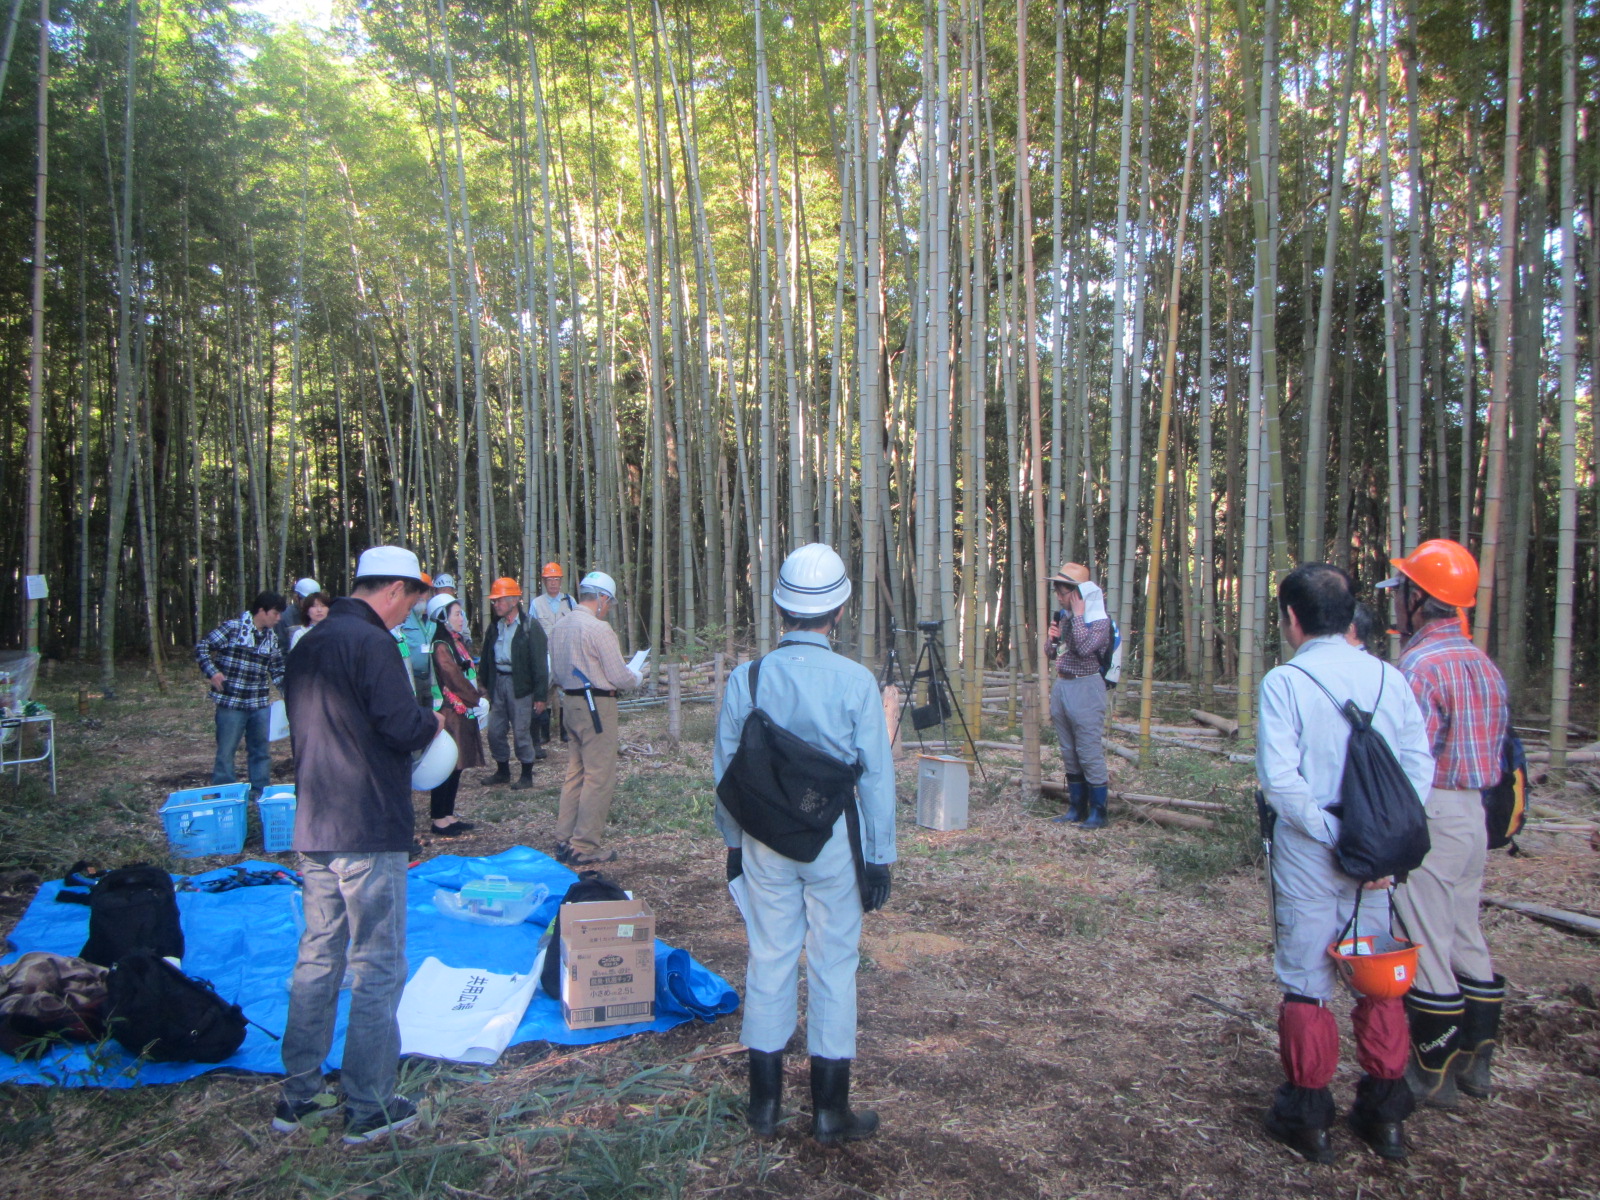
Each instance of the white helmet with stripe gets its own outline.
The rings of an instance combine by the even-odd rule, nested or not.
[[[772,597],[775,604],[785,612],[798,616],[816,616],[831,612],[844,604],[850,597],[852,588],[843,559],[830,547],[821,543],[811,543],[797,549],[784,560]]]

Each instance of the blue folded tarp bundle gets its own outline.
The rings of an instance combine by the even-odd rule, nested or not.
[[[264,1029],[281,1035],[287,1016],[289,979],[299,943],[298,888],[291,886],[247,886],[219,892],[179,891],[178,899],[186,943],[184,971],[212,982],[221,996],[240,1005],[252,1024],[238,1053],[221,1064],[142,1062],[109,1040],[99,1046],[60,1048],[27,1062],[0,1055],[0,1082],[90,1087],[125,1087],[181,1081],[217,1069],[281,1074],[280,1046]],[[541,937],[575,874],[539,851],[519,846],[485,858],[442,856],[412,868],[408,884],[407,957],[412,973],[431,955],[449,967],[475,967],[502,974],[526,972],[533,966]],[[739,998],[726,982],[683,951],[656,940],[656,1017],[653,1021],[583,1030],[567,1029],[558,1003],[537,990],[511,1042],[541,1041],[571,1045],[605,1041],[648,1031],[665,1031],[694,1018],[710,1021],[737,1008]],[[525,923],[490,928],[461,922],[439,913],[431,900],[437,888],[455,889],[491,874],[544,885],[550,893]],[[88,935],[88,908],[56,901],[60,880],[43,884],[10,938],[17,950],[2,963],[31,950],[76,956]],[[341,1062],[348,992],[343,997],[329,1067]],[[191,877],[195,884],[232,875],[233,867]],[[278,863],[245,862],[243,870],[279,871]]]

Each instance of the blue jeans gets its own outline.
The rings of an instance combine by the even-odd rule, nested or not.
[[[253,795],[258,795],[270,782],[271,757],[269,740],[270,710],[267,706],[249,711],[218,705],[215,710],[217,750],[212,779],[212,784],[232,784],[237,782],[236,753],[239,741],[243,738],[247,746],[248,775]]]
[[[299,854],[306,926],[291,980],[289,1014],[281,1048],[286,1076],[281,1090],[291,1104],[308,1101],[323,1088],[322,1067],[332,1045],[341,985],[349,963],[353,979],[340,1076],[351,1117],[358,1120],[378,1114],[394,1095],[401,1039],[396,1015],[407,976],[405,941],[408,855],[403,852],[348,854],[315,852]]]

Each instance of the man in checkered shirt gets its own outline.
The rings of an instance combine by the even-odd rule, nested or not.
[[[211,631],[196,647],[195,656],[201,673],[208,680],[214,705],[217,748],[211,783],[230,784],[237,782],[235,759],[240,738],[246,740],[249,778],[253,797],[258,796],[270,781],[270,685],[283,686],[284,656],[275,628],[288,604],[283,594],[265,590],[255,597],[248,611]]]
[[[1482,1099],[1490,1094],[1490,1066],[1507,984],[1496,972],[1478,918],[1488,839],[1481,790],[1497,783],[1502,775],[1502,748],[1509,722],[1506,684],[1496,666],[1466,635],[1465,609],[1475,602],[1479,576],[1477,563],[1463,546],[1444,538],[1425,541],[1407,558],[1391,560],[1401,574],[1379,586],[1393,588],[1396,629],[1406,642],[1399,664],[1419,702],[1435,763],[1433,785],[1426,801],[1431,849],[1423,862],[1396,891],[1395,905],[1412,937],[1421,943],[1416,987],[1405,997],[1413,1047],[1407,1078],[1416,1097],[1437,1107],[1458,1107],[1460,1091]]]

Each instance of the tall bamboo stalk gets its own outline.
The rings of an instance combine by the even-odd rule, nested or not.
[[[1576,38],[1573,0],[1562,0],[1561,20],[1562,107],[1561,112],[1559,202],[1561,279],[1560,286],[1561,327],[1559,356],[1560,436],[1560,492],[1550,722],[1551,769],[1558,772],[1565,769],[1570,700],[1577,517],[1576,443],[1577,425],[1576,386],[1578,360],[1577,333],[1579,314],[1576,291],[1577,261],[1575,198],[1576,186]],[[1600,330],[1591,330],[1591,338],[1600,337]],[[1591,378],[1591,391],[1598,382]]]
[[[1499,315],[1495,338],[1489,408],[1482,540],[1479,561],[1480,575],[1474,615],[1473,642],[1484,651],[1488,647],[1501,525],[1502,496],[1504,484],[1510,375],[1514,362],[1515,247],[1516,243],[1524,5],[1523,0],[1511,0],[1507,73],[1498,291]]]
[[[1140,716],[1140,751],[1142,761],[1150,761],[1154,686],[1156,626],[1159,609],[1163,524],[1179,323],[1183,249],[1194,162],[1196,112],[1199,101],[1202,37],[1197,25],[1193,27],[1194,46],[1184,164],[1172,254],[1171,284],[1167,300],[1168,318],[1153,493],[1148,581],[1146,589],[1142,653],[1142,682]]]

